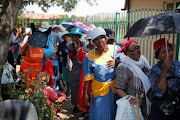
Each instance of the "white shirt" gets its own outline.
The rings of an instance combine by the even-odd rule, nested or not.
[[[49,36],[50,37],[51,37],[56,45],[57,45],[62,42],[63,42],[59,34],[52,31]]]
[[[11,42],[16,43],[18,42],[14,40],[16,40],[16,37],[12,32],[11,37]]]

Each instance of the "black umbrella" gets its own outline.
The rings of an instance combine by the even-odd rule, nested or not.
[[[176,33],[180,33],[180,14],[178,13],[160,13],[160,14],[153,16],[145,18],[143,18],[139,20],[130,28],[128,32],[125,36],[124,38],[129,37],[143,37],[151,35],[162,34]]]

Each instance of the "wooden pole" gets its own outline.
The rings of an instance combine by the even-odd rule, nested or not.
[[[137,102],[137,120],[139,120],[139,102]],[[136,94],[136,99],[139,99],[138,94]]]

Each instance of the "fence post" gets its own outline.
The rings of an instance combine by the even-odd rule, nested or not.
[[[120,24],[119,26],[120,18],[120,13],[118,12],[116,12],[116,27],[115,31],[116,29],[115,33],[116,37],[115,35],[116,39],[117,40],[115,41],[120,42]]]
[[[89,16],[86,17],[86,21],[88,24],[89,20]]]
[[[177,39],[176,52],[176,60],[179,61],[180,61],[180,34],[177,34]]]

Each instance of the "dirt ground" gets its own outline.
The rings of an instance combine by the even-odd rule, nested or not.
[[[73,108],[75,107],[71,104],[71,100],[69,99],[70,100],[66,100],[62,107],[62,111],[61,111],[58,113],[57,114],[61,119],[62,120],[79,120],[79,116],[81,115],[81,112],[75,113],[73,113]],[[89,118],[89,116],[87,116],[85,120],[88,120]]]
[[[56,114],[62,119],[60,120],[79,120],[79,116],[80,116],[82,112],[80,111],[77,113],[73,113],[74,104],[73,106],[71,103],[71,99],[66,99],[64,104],[62,106],[62,110]],[[89,114],[88,116],[83,120],[88,120],[89,118]],[[63,92],[64,94],[66,90],[67,89],[65,85],[65,88]]]

